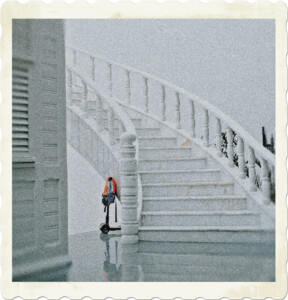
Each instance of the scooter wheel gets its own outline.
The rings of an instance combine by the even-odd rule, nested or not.
[[[110,229],[109,225],[105,224],[101,224],[100,227],[101,232],[105,234],[107,234],[108,233]]]

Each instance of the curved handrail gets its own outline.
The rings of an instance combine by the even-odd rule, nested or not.
[[[86,51],[73,46],[70,46],[71,49],[106,62],[112,65],[117,66],[123,69],[134,73],[139,74],[160,84],[186,96],[190,101],[194,101],[200,104],[204,108],[220,119],[232,129],[241,137],[245,140],[247,144],[260,154],[262,158],[263,158],[272,165],[275,166],[275,155],[274,155],[257,141],[257,140],[235,121],[232,118],[225,114],[212,104],[198,96],[178,86],[167,81],[145,72],[135,69],[131,67],[114,61],[103,57],[98,55],[92,54]]]
[[[66,64],[66,68],[75,74],[93,90],[95,90],[97,93],[107,104],[117,116],[123,125],[125,130],[126,131],[136,136],[136,133],[135,128],[132,122],[127,114],[119,105],[114,98],[107,95],[100,91],[97,86],[95,82],[93,81],[88,77],[82,74],[69,64]]]

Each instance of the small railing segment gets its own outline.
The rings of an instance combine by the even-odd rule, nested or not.
[[[142,96],[144,104],[143,111],[146,113],[157,114],[161,121],[167,121],[167,113],[168,109],[173,118],[175,128],[181,131],[184,118],[190,120],[189,134],[191,138],[202,138],[204,147],[215,147],[219,157],[227,157],[230,168],[238,167],[239,171],[239,177],[242,179],[249,178],[250,186],[251,191],[261,190],[263,197],[263,203],[268,204],[274,200],[273,189],[275,189],[275,155],[264,147],[232,118],[225,114],[209,102],[195,95],[176,85],[152,75],[130,67],[74,47],[68,49],[72,51],[73,61],[77,61],[78,56],[83,55],[89,58],[93,63],[92,68],[94,73],[96,66],[96,60],[107,65],[107,74],[106,78],[110,95],[113,95],[113,68],[122,69],[126,95],[125,103],[131,106],[132,77],[137,76],[142,78]],[[159,103],[159,110],[149,110],[149,86],[153,84],[157,84],[160,90]],[[187,100],[189,109],[185,113],[185,117],[181,107]],[[196,110],[202,111],[202,117],[197,120]],[[227,140],[226,148],[223,152],[223,138]],[[236,138],[237,144],[237,151],[236,153],[234,142]],[[256,167],[262,169],[258,175],[256,171]],[[174,101],[168,101],[168,97],[174,97]],[[212,118],[215,125],[212,127]],[[201,127],[201,130],[195,131]]]
[[[113,98],[111,94],[107,95],[101,91],[94,81],[94,77],[93,68],[90,69],[90,75],[84,74],[71,65],[66,64],[67,76],[68,113],[72,113],[68,109],[74,105],[81,107],[82,117],[84,119],[95,121],[97,131],[101,132],[107,129],[108,133],[110,149],[103,143],[99,144],[104,150],[113,152],[113,148],[118,141],[117,135],[120,140],[120,159],[119,166],[121,191],[122,215],[122,242],[127,243],[134,243],[138,241],[137,196],[137,184],[138,174],[137,167],[138,151],[135,128],[133,123],[127,114]],[[103,124],[105,115],[103,109],[104,104],[108,107],[108,113],[107,124]],[[105,169],[105,158],[110,159],[109,153],[102,153],[103,155],[101,163]],[[77,56],[74,54],[73,59],[74,64],[77,63]],[[94,155],[91,151],[85,156]],[[118,125],[114,124],[117,117]],[[118,130],[118,135],[114,132]],[[81,143],[85,145],[85,140]],[[92,58],[91,63],[94,63]],[[71,132],[74,130],[71,127]]]

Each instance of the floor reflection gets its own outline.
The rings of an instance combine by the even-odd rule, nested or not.
[[[99,231],[94,231],[69,236],[69,252],[73,262],[69,268],[38,274],[32,277],[23,279],[23,281],[45,281],[102,282],[108,281],[113,282],[119,281],[134,282],[158,282],[163,281],[188,282],[207,281],[205,282],[253,281],[260,282],[275,281],[275,243],[248,244],[198,243],[184,243],[140,242],[136,245],[121,245],[121,233],[100,234]]]
[[[239,281],[275,281],[275,249],[274,242],[257,244],[187,243],[140,242],[138,245],[121,245],[121,234],[111,234],[105,235],[98,232],[91,232],[74,236],[70,236],[70,251],[73,261],[67,280],[70,281],[127,281],[131,282],[140,281],[152,282],[157,281]]]

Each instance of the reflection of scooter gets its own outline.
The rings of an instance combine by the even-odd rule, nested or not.
[[[110,247],[109,242],[110,238],[116,237],[120,237],[117,235],[107,235],[102,233],[99,238],[106,243],[106,245],[105,260],[103,265],[104,275],[106,281],[119,281],[121,274],[122,269],[121,264],[117,269],[118,257],[118,241],[115,241],[115,256],[116,262],[111,264],[110,259]]]
[[[100,224],[100,230],[105,234],[106,234],[110,231],[114,231],[121,230],[121,227],[110,227],[109,222],[109,205],[115,202],[115,222],[117,222],[117,205],[115,201],[115,196],[117,192],[117,188],[116,181],[111,177],[107,177],[105,186],[104,191],[102,195],[102,202],[104,206],[104,213],[106,209],[107,206],[106,221],[106,222]]]

